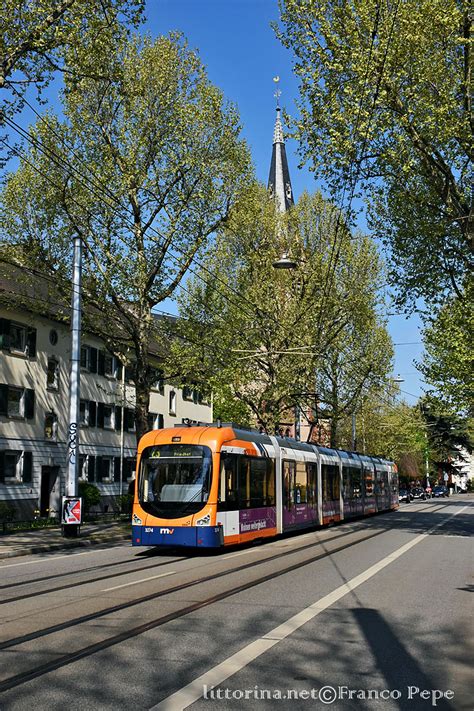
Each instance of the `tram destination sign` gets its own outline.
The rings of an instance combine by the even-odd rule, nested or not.
[[[174,458],[187,458],[191,457],[198,458],[202,457],[202,447],[194,445],[186,445],[181,444],[177,445],[168,445],[157,447],[152,447],[147,454],[149,459]]]

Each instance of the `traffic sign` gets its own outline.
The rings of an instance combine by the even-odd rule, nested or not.
[[[449,476],[446,472],[444,475],[444,481],[447,482],[449,478]]]
[[[62,516],[62,522],[64,525],[71,524],[80,525],[82,516],[82,498],[63,497],[62,500],[63,505],[62,508],[63,515]]]

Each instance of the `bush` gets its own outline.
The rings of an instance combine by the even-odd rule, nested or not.
[[[83,503],[84,512],[88,513],[91,507],[100,503],[101,498],[101,494],[99,490],[95,485],[88,482],[79,482],[79,495],[82,499]]]
[[[0,504],[0,522],[4,523],[13,521],[16,515],[16,510],[13,505],[3,501]]]

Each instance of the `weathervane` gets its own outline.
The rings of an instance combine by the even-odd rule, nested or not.
[[[279,88],[279,84],[280,78],[277,74],[273,79],[277,86],[276,90],[274,94],[274,95],[276,99],[276,108],[280,110],[279,99],[281,95],[281,91]]]

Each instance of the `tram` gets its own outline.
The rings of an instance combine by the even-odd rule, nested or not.
[[[216,425],[180,426],[149,432],[142,437],[138,446],[137,472],[132,519],[132,541],[135,546],[159,546],[218,547],[274,537],[281,533],[350,519],[398,508],[398,474],[393,462],[352,452],[331,449],[282,437],[266,435],[225,423]]]

